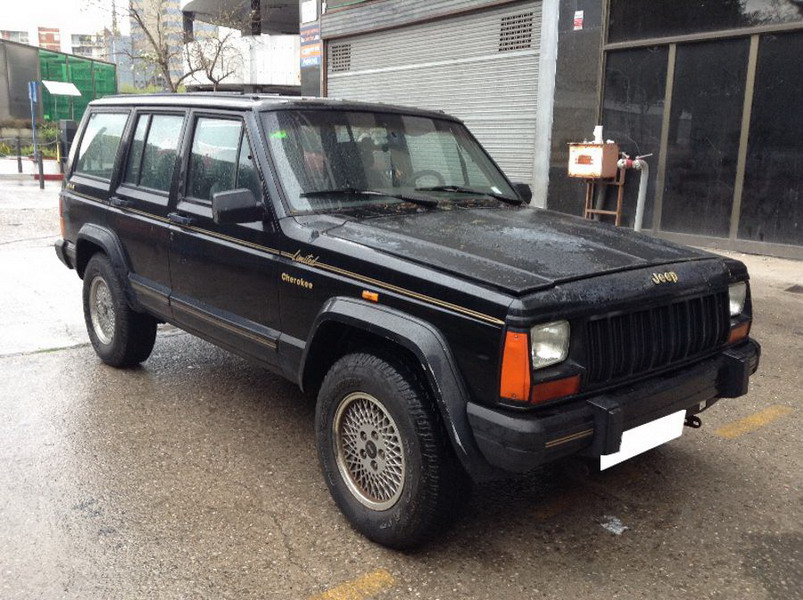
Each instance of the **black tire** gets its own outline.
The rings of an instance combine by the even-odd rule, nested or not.
[[[114,367],[129,367],[137,365],[148,358],[154,346],[158,322],[151,316],[133,311],[126,300],[123,286],[106,254],[96,252],[89,261],[83,277],[83,305],[85,321],[90,340],[95,351],[102,361]]]
[[[336,503],[353,527],[373,541],[397,549],[408,549],[419,545],[445,529],[455,519],[458,500],[465,501],[470,482],[454,454],[431,395],[417,373],[402,361],[362,353],[345,355],[333,365],[322,383],[316,409],[316,436],[320,463],[325,480]],[[369,489],[377,485],[383,488],[372,494]],[[372,439],[375,426],[380,435]],[[354,426],[361,423],[358,436]],[[398,476],[400,461],[403,477]]]

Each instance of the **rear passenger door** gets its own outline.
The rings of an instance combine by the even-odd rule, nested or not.
[[[176,188],[178,150],[186,118],[185,112],[179,111],[164,112],[151,110],[138,110],[130,127],[128,152],[120,171],[119,183],[110,199],[111,206],[117,209],[110,212],[111,227],[118,233],[130,262],[129,279],[140,303],[154,313],[169,319],[171,315],[169,305],[170,283],[169,248],[169,222],[168,218],[170,197]]]
[[[213,221],[211,203],[214,193],[248,187],[264,205],[263,187],[246,125],[248,115],[228,112],[194,111],[183,148],[184,166],[175,209],[172,214],[171,257],[172,290],[171,307],[177,324],[222,346],[270,364],[277,364],[276,345],[278,337],[278,308],[276,279],[278,251],[277,230],[273,216],[249,223],[219,225]]]

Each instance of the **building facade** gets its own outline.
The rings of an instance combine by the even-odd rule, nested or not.
[[[107,42],[110,35],[110,31],[90,32],[77,32],[68,28],[36,27],[30,30],[21,29],[17,30],[12,29],[0,30],[0,39],[20,43],[27,44],[47,50],[72,54],[98,60],[106,60],[110,58],[108,54]]]
[[[568,143],[590,139],[595,125],[603,125],[605,139],[613,139],[631,156],[649,155],[650,174],[645,226],[652,234],[687,243],[803,258],[803,76],[803,3],[798,0],[707,0],[638,2],[634,0],[431,0],[329,0],[317,23],[323,45],[320,89],[322,94],[442,109],[462,117],[511,178],[532,183],[537,205],[581,215],[584,193],[582,182],[567,177]],[[624,224],[633,224],[638,177],[626,183]]]

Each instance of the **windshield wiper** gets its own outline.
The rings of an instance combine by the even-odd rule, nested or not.
[[[505,202],[509,204],[518,205],[522,203],[520,199],[490,192],[463,186],[455,185],[437,185],[439,186],[419,187],[414,189],[417,191],[438,191],[459,193],[479,195],[490,197]]]
[[[395,198],[405,201],[428,207],[434,207],[438,205],[438,201],[434,199],[417,196],[413,196],[401,193],[391,193],[368,189],[360,189],[352,187],[337,188],[324,190],[315,190],[301,193],[300,197],[311,197],[340,194],[347,195],[370,196],[379,196]]]

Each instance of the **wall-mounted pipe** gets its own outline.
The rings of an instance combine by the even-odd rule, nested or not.
[[[627,169],[632,168],[640,171],[639,187],[634,227],[634,231],[641,231],[642,227],[645,203],[648,185],[649,171],[649,164],[643,159],[651,155],[646,155],[635,158],[637,159],[623,158],[619,159],[617,163],[617,167]]]

